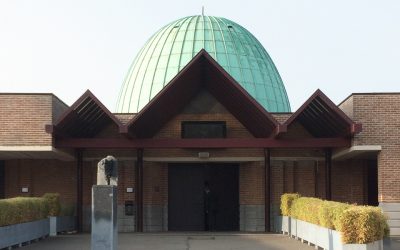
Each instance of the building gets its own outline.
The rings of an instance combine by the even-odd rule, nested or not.
[[[80,230],[90,231],[91,186],[95,184],[97,162],[109,154],[119,159],[118,220],[120,231],[200,231],[204,230],[231,231],[268,231],[273,227],[274,217],[279,211],[279,200],[282,193],[289,192],[346,202],[381,206],[388,216],[392,235],[400,235],[400,189],[399,146],[400,93],[354,93],[337,106],[319,89],[295,112],[291,112],[285,89],[278,72],[264,48],[247,30],[230,20],[207,16],[194,16],[177,20],[163,28],[150,39],[136,58],[122,87],[117,107],[118,113],[112,113],[88,90],[70,107],[51,94],[0,94],[0,195],[7,198],[17,196],[37,196],[47,192],[59,192],[63,203],[75,206]]]

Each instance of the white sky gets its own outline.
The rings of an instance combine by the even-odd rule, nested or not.
[[[297,109],[318,87],[337,104],[353,92],[400,92],[400,0],[278,0],[212,0],[208,1],[180,0],[159,1],[149,0],[0,0],[0,92],[38,92],[53,93],[70,105],[88,88],[113,112],[117,97],[125,75],[136,54],[150,36],[165,24],[185,16],[201,14],[201,6],[205,5],[205,14],[225,17],[242,25],[256,36],[264,46],[274,61],[281,75],[287,90],[293,111]]]

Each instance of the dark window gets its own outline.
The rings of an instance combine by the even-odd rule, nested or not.
[[[225,138],[226,136],[226,122],[220,121],[184,121],[186,122],[182,122],[182,138]]]

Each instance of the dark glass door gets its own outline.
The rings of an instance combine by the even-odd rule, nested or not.
[[[209,224],[209,230],[216,231],[239,231],[239,205],[238,170],[238,166],[229,164],[214,164],[206,166],[206,172],[208,175],[208,180],[210,188],[211,198],[211,206],[215,207],[214,211],[210,211],[210,219],[214,219]]]
[[[168,173],[169,177],[168,181],[169,185],[168,195],[169,199],[168,218],[170,231],[202,231],[206,230],[215,231],[235,231],[239,230],[239,207],[238,168],[238,164],[170,164]]]
[[[204,175],[203,166],[195,165],[191,165],[187,166],[179,164],[169,165],[168,174],[168,223],[169,231],[202,231],[204,227],[203,198],[203,191]]]

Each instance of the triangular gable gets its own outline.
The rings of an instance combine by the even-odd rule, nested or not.
[[[319,89],[284,123],[288,128],[297,121],[311,134],[316,137],[346,137],[351,136],[361,131],[361,124],[358,124],[353,121],[339,108]]]
[[[46,126],[47,131],[61,137],[89,138],[93,137],[106,127],[113,123],[119,128],[123,125],[120,122],[98,99],[88,90],[54,123],[56,124]]]
[[[224,121],[229,129],[226,132],[226,138],[254,138],[254,136],[248,131],[244,125],[240,122],[212,95],[206,90],[201,90],[183,109],[183,110],[171,119],[161,128],[157,131],[153,137],[159,139],[163,138],[170,139],[179,139],[182,135],[182,130],[176,128],[180,126],[184,122],[190,122],[194,120],[198,122],[219,122]]]
[[[166,87],[163,88],[127,125],[124,131],[138,138],[148,138],[154,135],[167,121],[180,112],[203,87],[208,91],[256,137],[271,137],[282,131],[285,127],[281,125],[228,74],[205,50],[201,50],[191,61],[191,62],[176,75]]]

